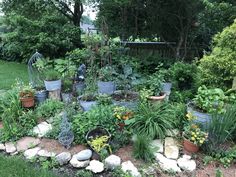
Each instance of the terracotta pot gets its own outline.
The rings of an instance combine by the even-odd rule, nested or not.
[[[21,97],[20,99],[22,106],[26,108],[30,108],[34,106],[35,102],[34,97],[25,97],[27,98]]]
[[[190,141],[186,139],[184,139],[184,149],[187,151],[191,153],[195,153],[199,151],[199,146],[196,145]]]
[[[168,94],[164,93],[160,96],[150,96],[148,99],[154,103],[156,103],[164,101],[167,95]]]

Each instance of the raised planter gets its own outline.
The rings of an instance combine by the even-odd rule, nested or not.
[[[96,99],[92,99],[96,97],[95,96],[91,96],[91,98],[85,99],[83,99],[83,95],[81,96],[80,96],[77,98],[80,105],[84,111],[88,111],[92,109],[92,107],[96,105],[97,103]]]
[[[191,114],[197,118],[194,121],[194,122],[199,123],[203,126],[203,128],[207,126],[207,125],[210,121],[212,117],[212,115],[207,113],[202,112],[198,110],[195,108],[193,103],[188,103],[187,106],[187,112]]]
[[[106,94],[110,95],[114,93],[116,89],[116,87],[115,83],[111,81],[109,82],[98,81],[97,86],[98,84],[98,93],[102,94]]]
[[[61,80],[50,81],[46,81],[46,79],[44,82],[46,90],[48,91],[61,90],[61,84],[62,86]]]
[[[36,91],[35,95],[35,99],[38,104],[40,104],[44,102],[47,98],[47,91],[46,90],[42,90],[40,91]]]
[[[137,92],[129,92],[125,94],[123,91],[119,90],[120,91],[115,91],[113,95],[112,94],[113,100],[114,101],[112,101],[114,105],[128,107],[126,108],[132,109],[136,109],[138,104],[138,98],[139,96]]]

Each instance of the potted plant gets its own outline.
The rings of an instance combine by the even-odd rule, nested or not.
[[[19,95],[21,103],[24,108],[29,108],[34,107],[35,103],[34,96],[34,91],[30,85],[26,86],[22,86],[20,90]]]
[[[97,90],[96,77],[92,77],[94,76],[94,71],[90,70],[89,69],[87,77],[85,79],[86,86],[83,92],[83,94],[78,97],[78,102],[79,100],[80,106],[84,109],[82,110],[87,111],[89,110],[98,103],[96,102],[97,98],[96,93]]]
[[[156,72],[154,73],[148,77],[146,84],[146,87],[151,91],[149,92],[153,94],[147,98],[153,102],[159,102],[165,100],[167,94],[163,92],[162,91],[162,84],[164,80],[163,76],[164,75],[158,72]]]
[[[62,98],[63,102],[68,103],[70,103],[72,99],[73,82],[70,78],[65,78],[63,81],[62,90]]]
[[[118,106],[114,107],[114,117],[116,118],[118,123],[117,123],[119,127],[120,130],[123,130],[126,124],[125,125],[125,121],[130,119],[133,115],[133,112],[129,109],[125,107],[121,106]]]
[[[134,71],[130,65],[124,65],[122,69],[122,71],[119,75],[118,74],[117,81],[121,90],[115,91],[112,96],[114,105],[123,106],[127,107],[131,109],[135,109],[137,107],[138,99],[139,96],[137,92],[133,91],[133,87],[139,84],[140,84],[140,75]]]
[[[47,98],[47,92],[44,87],[36,87],[35,90],[36,90],[35,95],[35,99],[38,104],[40,104],[44,102]]]
[[[220,88],[209,89],[205,86],[202,86],[198,88],[198,90],[197,94],[195,97],[192,102],[188,103],[187,108],[187,112],[192,114],[197,118],[196,121],[197,122],[198,122],[205,126],[210,120],[212,116],[212,113],[216,113],[215,112],[219,113],[223,113],[225,110],[225,102],[227,99],[227,98],[224,93],[223,90],[219,89]]]
[[[199,128],[196,124],[191,124],[185,127],[184,128],[183,136],[184,140],[184,149],[191,153],[195,153],[199,151],[199,147],[206,141],[207,137],[207,133],[206,133]]]
[[[105,129],[99,126],[98,127],[89,131],[86,135],[86,140],[88,144],[95,152],[101,156],[105,153],[104,152],[105,150],[106,154],[112,154],[112,151],[110,146],[109,143],[111,136],[109,132]]]
[[[166,93],[166,98],[168,101],[169,97],[170,93],[171,93],[172,83],[172,73],[170,69],[160,69],[159,73],[162,75],[163,75],[163,82],[161,84],[161,92]]]
[[[47,69],[44,73],[45,78],[44,81],[45,87],[47,91],[50,91],[61,90],[61,83],[60,74],[56,71],[52,69]]]
[[[113,94],[116,89],[116,86],[114,81],[116,76],[117,76],[117,74],[115,70],[112,66],[104,66],[106,67],[102,67],[98,72],[98,80],[99,78],[97,85],[98,83],[98,93],[105,94],[111,94],[109,95]]]

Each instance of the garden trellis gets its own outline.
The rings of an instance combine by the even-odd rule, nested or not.
[[[30,83],[34,88],[37,87],[41,86],[43,85],[43,81],[40,77],[40,74],[38,70],[34,65],[37,61],[42,59],[43,57],[43,55],[36,51],[37,52],[33,55],[32,56],[29,60],[28,63],[28,71],[30,82]]]

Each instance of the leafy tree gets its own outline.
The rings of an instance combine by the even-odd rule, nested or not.
[[[98,23],[103,24],[105,20],[108,27],[108,30],[111,36],[119,36],[125,40],[131,37],[134,39],[139,38],[148,38],[154,40],[155,38],[159,38],[163,41],[172,41],[177,43],[177,47],[172,49],[176,52],[176,57],[180,57],[180,48],[182,47],[186,48],[184,56],[185,57],[187,50],[187,45],[192,37],[191,34],[195,29],[194,25],[197,20],[197,16],[203,8],[202,2],[198,0],[167,0],[169,1],[161,0],[126,0],[118,1],[104,0],[100,0],[98,18]]]
[[[219,34],[218,34],[214,37],[213,44],[212,52],[210,54],[206,54],[200,61],[200,63],[199,67],[201,71],[201,79],[202,83],[213,87],[219,87],[227,89],[231,88],[233,79],[235,77],[236,73],[236,19],[233,24],[231,26],[227,27]]]

